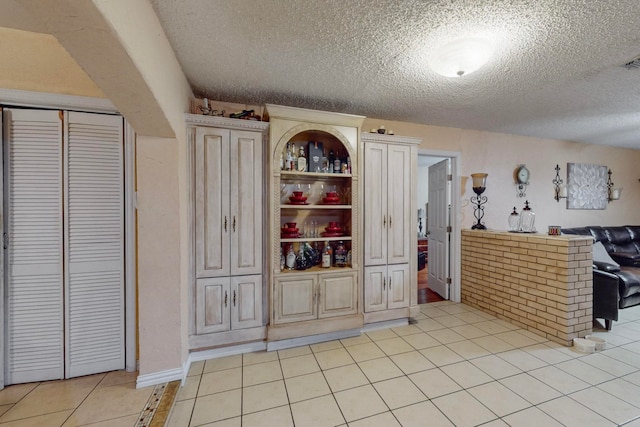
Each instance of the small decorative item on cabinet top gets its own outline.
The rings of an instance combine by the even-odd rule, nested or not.
[[[516,210],[516,207],[514,206],[512,211],[508,219],[509,231],[514,232],[519,231],[519,226],[520,216]]]

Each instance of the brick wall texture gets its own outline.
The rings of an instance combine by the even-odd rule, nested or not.
[[[483,310],[511,323],[556,342],[570,346],[574,337],[583,337],[592,332],[592,238],[582,236],[561,236],[531,235],[494,231],[462,230],[461,297],[463,303]]]

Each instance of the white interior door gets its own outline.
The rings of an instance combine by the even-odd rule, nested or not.
[[[59,112],[16,109],[5,109],[3,113],[5,161],[5,215],[4,222],[6,237],[5,271],[6,277],[6,323],[5,382],[9,384],[64,378],[63,295],[63,242],[62,123]]]
[[[4,389],[4,375],[5,359],[4,355],[6,347],[5,344],[5,323],[4,318],[5,314],[4,283],[5,285],[4,276],[4,268],[5,270],[4,262],[0,262],[0,390]],[[4,188],[4,182],[3,162],[0,162],[0,189]],[[4,260],[4,245],[0,243],[0,260]],[[4,212],[4,197],[0,197],[0,212]],[[0,236],[4,236],[4,221],[0,221]],[[0,107],[0,126],[4,121],[2,115],[2,110]],[[4,126],[2,126],[3,131],[1,135],[4,147],[5,134],[4,136]]]
[[[123,119],[119,116],[70,112],[65,115],[65,159],[64,166],[65,186],[65,251],[65,357],[67,378],[120,369],[124,369],[125,358],[124,343],[124,218],[123,153]]]
[[[428,287],[445,299],[449,299],[449,233],[449,182],[447,178],[449,174],[449,158],[429,167],[429,187],[428,210],[429,225],[428,236]]]

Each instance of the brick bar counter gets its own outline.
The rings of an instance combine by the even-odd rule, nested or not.
[[[461,286],[462,303],[479,308],[504,320],[561,344],[571,345],[574,337],[582,337],[592,332],[592,238],[588,236],[569,235],[553,236],[542,234],[526,234],[484,230],[462,230]]]

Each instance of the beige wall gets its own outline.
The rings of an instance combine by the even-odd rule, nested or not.
[[[0,27],[0,49],[2,56],[0,63],[0,88],[72,95],[104,98],[104,94],[100,89],[86,74],[71,57],[65,49],[50,35]]]
[[[469,228],[475,221],[469,198],[475,195],[471,190],[470,173],[488,172],[486,195],[488,199],[485,210],[485,224],[489,229],[506,230],[508,216],[514,206],[520,211],[524,205],[525,198],[517,198],[513,177],[514,170],[520,164],[526,164],[531,173],[530,182],[525,195],[536,215],[536,228],[540,231],[546,231],[548,225],[574,226],[640,224],[640,212],[635,208],[640,205],[640,187],[639,178],[640,150],[623,149],[605,146],[526,137],[504,134],[372,119],[366,119],[362,129],[378,128],[381,123],[396,134],[424,138],[420,148],[433,150],[456,151],[461,153],[462,201],[462,227]],[[566,166],[568,162],[607,165],[613,172],[612,178],[617,187],[624,187],[621,200],[609,204],[605,210],[567,210],[565,200],[555,202],[552,180],[555,176],[555,165],[560,164],[561,176],[566,184]]]
[[[140,311],[139,341],[140,345],[140,373],[149,373],[172,369],[180,367],[184,357],[179,335],[184,323],[181,299],[180,250],[181,240],[179,222],[180,214],[179,161],[179,146],[174,139],[165,139],[140,136],[137,141],[138,178],[137,182],[138,200],[138,279],[139,283],[138,296]]]

